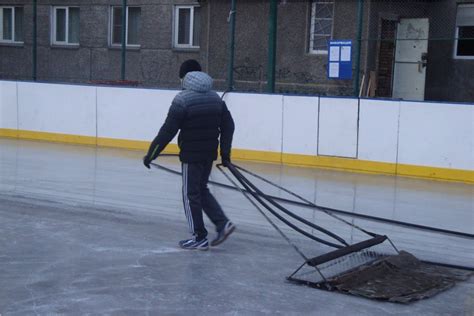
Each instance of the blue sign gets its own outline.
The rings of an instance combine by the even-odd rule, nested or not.
[[[331,40],[327,43],[329,44],[327,73],[329,79],[340,79],[345,80],[352,79],[352,40]]]

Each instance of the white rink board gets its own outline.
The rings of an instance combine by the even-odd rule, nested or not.
[[[17,82],[0,81],[0,128],[13,129],[17,129],[18,125],[17,106]]]
[[[400,101],[376,100],[360,99],[360,106],[358,154],[358,159],[372,161],[392,163],[397,163],[398,129]]]
[[[358,109],[358,99],[344,98],[330,98],[320,97],[319,127],[318,152],[319,155],[343,157],[355,158],[357,155],[357,131]]]
[[[151,142],[158,132],[165,120],[172,101],[174,97],[179,91],[167,90],[114,88],[108,87],[99,87],[97,101],[98,131],[98,137],[109,138],[147,141]]]
[[[460,169],[469,170],[474,170],[474,105],[450,104],[420,102],[402,102],[400,110],[399,163],[404,164]]]
[[[293,154],[309,155],[316,156],[317,152],[318,114],[319,98],[317,97],[283,96],[283,152]]]
[[[298,154],[311,156],[322,155],[355,158],[370,161],[466,170],[474,170],[474,105],[425,102],[414,102],[368,99],[360,99],[359,132],[357,128],[359,99],[320,97],[318,113],[318,97],[236,93],[229,93],[224,96],[236,124],[233,148],[278,153]],[[171,90],[101,87],[77,85],[0,81],[0,128],[130,140],[152,141],[165,119],[172,100],[180,90]]]
[[[19,129],[24,130],[65,134],[87,136],[96,136],[96,87],[92,86],[71,85],[36,83],[28,83],[18,82],[18,109]]]
[[[233,148],[262,151],[281,152],[282,148],[282,144],[283,106],[283,95],[277,95],[250,94],[236,93],[230,93],[225,95],[225,100],[233,116],[236,127],[233,142]]]

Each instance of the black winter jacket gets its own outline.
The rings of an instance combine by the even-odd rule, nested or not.
[[[178,145],[180,149],[180,161],[187,163],[209,161],[216,160],[220,135],[220,149],[222,158],[229,160],[234,129],[234,123],[232,117],[225,104],[215,92],[211,91],[213,79],[203,72],[190,72],[184,77],[183,86],[184,90],[175,97],[169,110],[168,115],[158,134],[150,145],[147,156],[150,160],[154,160],[174,137],[179,130]]]

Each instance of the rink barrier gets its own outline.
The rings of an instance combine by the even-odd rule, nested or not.
[[[350,159],[335,157],[312,156],[289,154],[283,154],[271,152],[262,152],[251,150],[233,149],[232,155],[233,159],[274,163],[280,163],[293,166],[304,167],[312,167],[333,170],[337,170],[373,174],[394,175],[417,178],[425,178],[433,180],[460,182],[474,184],[474,171],[409,165],[379,162]],[[146,151],[148,149],[150,142],[144,141],[137,141],[83,136],[44,132],[26,131],[0,128],[0,137],[24,139],[27,140],[39,140],[44,141],[117,148],[140,150]],[[178,153],[179,151],[177,144],[169,144],[164,151],[166,153]]]
[[[239,93],[229,93],[224,97],[237,125],[233,143],[233,158],[237,159],[366,173],[372,173],[474,183],[474,124],[474,104],[415,102],[393,100],[366,99]],[[0,136],[18,138],[140,150],[146,150],[166,116],[169,104],[178,90],[168,90],[23,82],[0,81]],[[176,137],[165,150],[169,153],[177,153]]]

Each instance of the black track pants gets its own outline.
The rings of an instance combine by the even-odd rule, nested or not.
[[[210,192],[207,186],[213,164],[212,160],[207,162],[191,163],[182,163],[183,185],[183,201],[185,213],[189,226],[190,232],[199,240],[207,236],[207,232],[203,220],[203,210],[216,227],[217,232],[223,229],[228,220],[222,209],[214,197]]]

